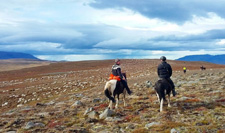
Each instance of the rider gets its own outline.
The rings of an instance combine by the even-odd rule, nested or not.
[[[183,72],[186,73],[187,68],[185,67],[183,67]]]
[[[176,93],[175,91],[175,87],[173,82],[170,78],[172,75],[172,69],[170,65],[170,63],[169,65],[166,61],[166,57],[164,56],[162,56],[161,58],[160,56],[161,64],[158,65],[158,69],[157,70],[159,78],[165,79],[171,84],[173,96],[175,97]]]
[[[112,67],[112,74],[115,76],[119,76],[123,85],[124,85],[126,89],[128,94],[131,95],[132,92],[129,88],[126,81],[125,82],[125,77],[122,75],[121,70],[120,63],[120,59],[115,59],[115,63]]]

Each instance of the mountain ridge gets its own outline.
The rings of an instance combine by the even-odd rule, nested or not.
[[[36,57],[32,55],[27,53],[17,52],[12,52],[0,51],[0,59],[30,59],[41,60]]]
[[[225,57],[225,54],[218,55],[214,55],[207,54],[203,55],[191,55],[185,56],[177,59],[175,60],[184,61],[201,61],[213,63],[218,64],[225,64],[225,59],[224,61]]]

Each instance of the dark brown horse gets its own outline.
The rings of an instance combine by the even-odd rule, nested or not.
[[[160,112],[164,111],[163,110],[163,102],[166,101],[166,94],[168,97],[168,107],[171,107],[170,102],[170,96],[172,89],[171,85],[169,83],[166,79],[162,79],[158,80],[155,84],[155,88],[156,94],[158,98],[158,100],[160,104]]]

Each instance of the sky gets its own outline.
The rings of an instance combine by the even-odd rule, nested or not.
[[[220,54],[225,54],[225,0],[140,0],[0,0],[0,51],[21,52],[31,54],[41,59],[59,61],[64,60],[68,61],[113,59],[117,58],[124,59],[158,59],[162,56],[166,56],[169,59],[174,60],[188,55],[205,54],[217,55]]]

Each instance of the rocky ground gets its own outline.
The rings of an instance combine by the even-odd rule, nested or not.
[[[153,88],[157,78],[156,70],[159,60],[126,60],[122,61],[122,68],[126,68],[126,72],[128,76],[128,84],[134,93],[130,96],[127,96],[127,105],[125,108],[121,99],[118,109],[107,110],[108,102],[103,93],[104,85],[110,73],[113,60],[106,61],[90,61],[86,62],[54,63],[47,66],[11,71],[0,72],[0,132],[16,133],[24,132],[28,133],[33,132],[66,132],[78,132],[82,133],[89,132],[125,132],[131,132],[137,133],[148,132],[225,132],[225,66],[199,62],[190,62],[168,61],[172,66],[174,71],[172,78],[176,86],[177,96],[171,98],[172,107],[168,108],[165,104],[163,113],[159,113],[159,104]],[[185,75],[182,71],[182,66],[186,66],[188,70]],[[201,72],[199,68],[202,65],[206,66],[206,70]]]

